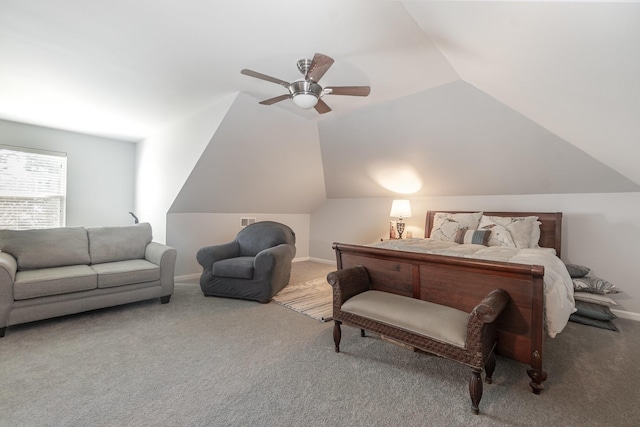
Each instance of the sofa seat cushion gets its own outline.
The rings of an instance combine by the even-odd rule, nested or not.
[[[14,287],[14,300],[21,300],[40,297],[95,289],[97,286],[97,275],[88,265],[77,265],[75,266],[67,266],[24,271],[17,271]]]
[[[152,240],[152,231],[149,223],[141,223],[131,226],[107,227],[97,227],[87,228],[87,232],[89,244],[89,252],[91,259],[91,264],[98,264],[135,259],[144,259],[146,247]]]
[[[344,302],[341,308],[342,311],[401,328],[409,331],[460,347],[465,348],[467,325],[469,314],[463,311],[417,299],[379,291],[372,290],[356,295]]]
[[[64,227],[60,228],[27,230],[0,230],[0,250],[8,253],[16,258],[19,270],[31,270],[45,268],[86,264],[90,263],[87,233],[85,229],[80,227]]]
[[[141,259],[129,260],[92,265],[91,267],[98,275],[97,284],[97,288],[105,288],[147,282],[160,281],[160,267],[148,261]]]
[[[254,271],[254,257],[235,257],[213,262],[212,271],[213,276],[234,278],[247,279],[252,279]]]

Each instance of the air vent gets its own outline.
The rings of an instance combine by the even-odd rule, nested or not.
[[[241,226],[244,227],[245,227],[256,222],[256,219],[254,218],[246,217],[242,217],[241,220]]]

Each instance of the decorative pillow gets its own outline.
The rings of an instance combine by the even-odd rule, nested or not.
[[[512,238],[511,234],[505,227],[490,220],[490,217],[484,216],[481,219],[478,229],[491,231],[491,235],[488,242],[488,246],[501,246],[516,247],[516,245]]]
[[[439,212],[434,215],[434,221],[430,235],[430,238],[436,240],[451,241],[455,241],[456,233],[461,229],[476,230],[483,212],[471,213],[459,213],[455,214]]]
[[[596,327],[615,331],[619,331],[617,327],[609,320],[601,320],[585,317],[579,315],[575,313],[570,315],[569,320],[574,322]]]
[[[587,292],[576,291],[574,294],[574,299],[577,301],[583,301],[606,306],[615,306],[619,304],[610,297],[605,295],[595,294]]]
[[[576,301],[575,306],[577,310],[575,314],[581,316],[599,320],[610,320],[619,318],[615,314],[611,312],[609,306],[606,306],[583,301]]]
[[[535,233],[534,224],[538,221],[538,217],[534,216],[522,217],[510,217],[488,216],[482,215],[478,229],[492,229],[492,235],[489,241],[489,246],[505,246],[523,248],[535,247],[539,239],[539,231],[533,247],[532,245],[532,238]]]
[[[574,264],[565,264],[568,272],[571,278],[581,278],[585,276],[590,272],[590,268],[589,268],[585,266]]]
[[[487,246],[489,238],[491,234],[491,230],[471,230],[461,229],[457,231],[456,236],[454,242],[462,244],[477,244]]]
[[[576,278],[572,279],[574,286],[574,291],[580,291],[604,295],[608,294],[619,293],[620,289],[615,286],[611,283],[603,279],[595,277],[584,276],[586,277]]]

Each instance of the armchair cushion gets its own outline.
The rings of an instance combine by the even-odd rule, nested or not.
[[[254,270],[253,263],[254,265],[254,257],[236,257],[218,261],[213,264],[212,270],[213,276],[245,279],[249,279],[253,278]]]

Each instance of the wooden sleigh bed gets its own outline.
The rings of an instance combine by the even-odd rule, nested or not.
[[[338,270],[360,265],[367,268],[373,289],[416,298],[470,312],[476,303],[492,290],[498,288],[506,290],[511,297],[497,324],[497,350],[498,354],[529,365],[528,373],[532,390],[536,395],[544,388],[543,383],[547,378],[547,374],[543,369],[543,345],[545,337],[544,314],[544,267],[540,265],[531,265],[411,252],[357,245],[334,243]],[[540,223],[540,247],[554,248],[559,258],[561,253],[562,213],[516,212],[484,212],[484,215],[508,217],[527,216],[538,216]],[[425,235],[428,239],[434,221],[435,211],[427,211]],[[449,213],[464,213],[459,211],[445,211]]]

